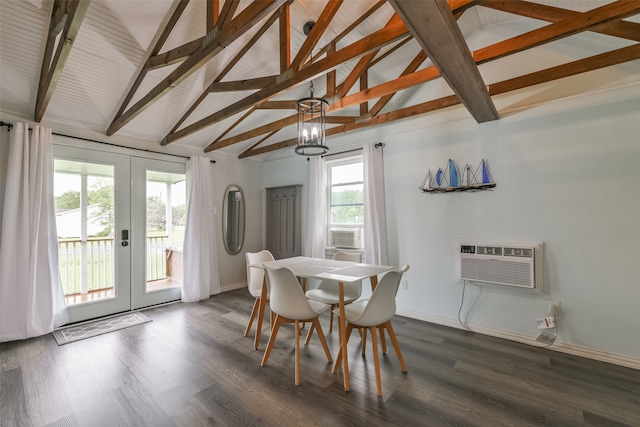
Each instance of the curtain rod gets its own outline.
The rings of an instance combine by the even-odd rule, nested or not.
[[[333,153],[322,155],[321,154],[321,158],[322,158],[343,154],[363,150],[363,148],[356,148],[354,149],[346,150],[341,152]],[[384,147],[385,144],[381,142],[374,144],[374,148],[379,148]]]
[[[190,157],[181,155],[165,153],[141,148],[129,147],[122,145],[90,139],[52,132],[53,135],[59,136],[91,142],[108,145],[116,147],[142,151],[150,153],[166,155],[188,159]],[[0,127],[6,126],[9,132],[15,126],[11,123],[7,123],[0,120]],[[211,163],[216,163],[216,160],[210,160]],[[29,130],[33,130],[30,127]]]

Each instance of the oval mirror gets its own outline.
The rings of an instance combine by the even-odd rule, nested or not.
[[[223,239],[226,251],[232,255],[239,253],[243,245],[245,225],[245,204],[243,191],[238,185],[232,184],[227,187],[224,195],[223,206]]]

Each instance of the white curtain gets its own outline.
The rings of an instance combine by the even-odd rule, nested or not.
[[[305,254],[307,256],[319,258],[325,258],[326,234],[325,220],[326,200],[326,180],[325,161],[319,156],[314,156],[310,158],[309,173],[309,193],[307,223],[307,236]]]
[[[365,256],[365,262],[372,264],[387,265],[387,239],[386,216],[384,186],[383,153],[381,144],[377,149],[375,143],[366,143],[363,149],[364,175],[364,208],[366,213],[364,224]]]
[[[2,229],[0,248],[0,341],[8,341],[38,336],[51,332],[56,327],[68,322],[68,318],[59,274],[57,233],[56,229],[53,184],[52,129],[34,126],[30,139],[28,124],[16,123],[11,131],[5,193],[3,202]]]
[[[185,231],[183,254],[183,279],[182,302],[195,302],[221,292],[217,257],[216,218],[213,214],[214,209],[213,196],[213,182],[210,159],[200,156],[192,156],[187,162],[186,172],[187,190],[187,217]]]

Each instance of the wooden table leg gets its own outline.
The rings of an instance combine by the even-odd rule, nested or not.
[[[267,297],[267,292],[266,275],[264,276],[261,295],[258,316],[257,328],[255,338],[254,348],[257,350],[259,347],[261,332],[262,324],[266,305]]]
[[[340,315],[338,320],[339,322],[339,334],[340,350],[342,355],[344,388],[346,392],[350,391],[350,383],[348,367],[348,359],[346,333],[345,305],[344,302],[344,286],[343,282],[338,282],[339,292],[339,309]],[[332,371],[336,373],[339,367],[337,362]]]
[[[371,278],[370,276],[371,288],[372,292],[374,291],[378,283],[378,277],[376,276],[372,276]]]

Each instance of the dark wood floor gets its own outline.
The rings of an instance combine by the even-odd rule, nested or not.
[[[344,393],[341,375],[333,375],[316,336],[308,347],[302,347],[301,386],[294,386],[293,329],[290,325],[282,328],[267,367],[259,367],[268,336],[265,331],[260,352],[253,349],[253,337],[242,337],[253,299],[242,289],[215,296],[202,303],[165,305],[145,311],[153,322],[58,347],[51,335],[19,342],[0,344],[0,425],[5,426],[143,426],[256,425],[279,426],[338,426],[351,425],[376,426],[640,426],[640,371],[625,368],[459,330],[400,317],[393,322],[410,372],[403,374],[391,346],[382,361],[383,398],[377,398],[372,355],[360,356],[360,340],[356,333],[350,342],[351,392]],[[334,356],[337,348],[337,333],[324,328]],[[328,325],[328,315],[324,315],[323,324]]]

